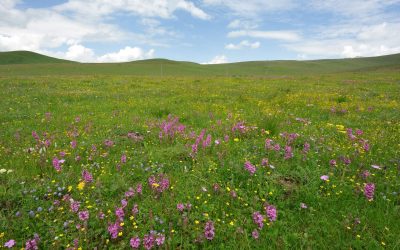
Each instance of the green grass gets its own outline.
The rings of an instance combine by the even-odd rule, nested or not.
[[[5,76],[66,75],[126,75],[149,76],[239,76],[283,77],[287,77],[303,75],[316,75],[330,73],[335,73],[357,71],[371,71],[385,69],[399,69],[400,65],[400,54],[377,57],[348,59],[317,60],[311,61],[266,61],[244,62],[213,65],[203,65],[190,62],[184,62],[161,59],[154,59],[122,63],[60,63],[64,61],[28,52],[2,52],[0,55],[0,75]]]
[[[182,62],[162,62],[180,69],[211,67],[203,76],[184,76],[150,76],[106,75],[108,71],[117,75],[116,68],[142,65],[144,71],[159,60],[114,65],[74,64],[0,66],[5,67],[25,67],[28,72],[38,71],[37,75],[28,73],[2,74],[0,80],[0,169],[7,171],[0,174],[0,247],[11,239],[16,240],[16,247],[21,248],[36,232],[40,237],[40,249],[64,249],[74,246],[74,239],[82,249],[128,249],[130,237],[142,237],[153,230],[166,235],[164,249],[359,249],[399,249],[400,217],[400,112],[400,75],[396,67],[381,67],[367,59],[363,59],[364,70],[350,71],[351,67],[359,69],[359,64],[346,67],[329,60],[320,62],[344,70],[340,73],[305,73],[298,76],[287,69],[277,77],[243,77],[205,76],[226,67],[240,67],[241,64],[205,66]],[[143,184],[143,193],[128,200],[120,236],[113,240],[107,230],[108,225],[116,221],[115,211],[127,191],[139,183]],[[274,205],[279,213],[275,222],[265,221],[258,240],[252,238],[251,232],[257,228],[251,215],[257,211],[265,215],[264,207],[266,203]],[[160,139],[160,125],[170,114],[179,118],[179,123],[186,126],[182,134]],[[170,180],[169,188],[159,195],[147,183],[149,176],[163,174]],[[192,146],[203,129],[212,137],[211,145],[203,148],[200,141],[197,154],[192,156]],[[70,209],[70,198],[80,202],[80,211],[89,210],[89,221],[82,221]],[[215,238],[209,241],[202,235],[207,221],[214,221]],[[376,187],[373,201],[368,201],[363,192],[365,183],[374,183]],[[94,180],[79,190],[82,170],[89,170]],[[283,148],[277,151],[264,148],[267,137]],[[55,171],[52,162],[54,157],[65,159],[60,172]],[[177,210],[177,203],[191,203],[193,208],[182,213]],[[253,176],[243,168],[247,160],[257,167]],[[294,154],[292,158],[285,159],[284,145],[291,145]],[[292,143],[282,136],[285,132],[299,134]],[[244,122],[245,132],[231,131],[238,122]],[[346,128],[352,128],[357,139],[349,139]],[[137,203],[140,213],[132,217],[131,209]],[[265,157],[274,168],[260,165]],[[104,145],[106,138],[115,142],[111,148]],[[68,70],[58,76],[54,66]],[[310,152],[303,153],[304,143],[310,143]],[[35,130],[41,138],[37,142],[31,135]],[[136,141],[127,136],[132,132],[138,133]],[[321,175],[329,175],[328,183],[320,179]],[[352,160],[349,165],[344,164],[343,156]],[[127,155],[127,163],[121,163],[122,154]],[[361,176],[366,170],[371,174],[366,179]],[[100,212],[106,213],[104,220],[97,217]],[[336,166],[329,165],[332,158],[338,162]],[[75,140],[78,147],[72,148],[70,143]],[[309,208],[301,209],[300,203],[305,203]],[[370,150],[364,150],[365,142],[370,145]],[[382,169],[374,169],[370,165],[379,165]],[[43,146],[46,138],[50,145]],[[220,189],[214,192],[215,183]],[[389,64],[389,59],[379,65]],[[358,128],[363,134],[356,135]]]

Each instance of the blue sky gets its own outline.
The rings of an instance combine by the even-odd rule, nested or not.
[[[0,0],[0,51],[29,50],[56,57],[85,62],[109,62],[128,61],[151,58],[164,58],[202,63],[219,63],[240,61],[293,59],[298,60],[368,56],[400,53],[400,0],[315,0],[305,1],[283,0],[112,0],[107,0]]]

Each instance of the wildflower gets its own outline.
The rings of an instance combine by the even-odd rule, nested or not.
[[[85,182],[84,181],[82,181],[80,182],[79,183],[77,186],[78,191],[79,190],[83,190],[85,186]]]
[[[271,205],[267,205],[265,208],[267,216],[270,222],[276,221],[277,217],[277,210],[275,206]]]
[[[376,165],[371,165],[372,168],[380,170],[381,169],[382,169],[380,166]]]
[[[164,244],[165,240],[165,235],[163,234],[158,234],[155,240],[156,240],[157,247],[158,246],[160,246]]]
[[[15,240],[12,239],[8,241],[4,244],[4,247],[11,248],[15,245]]]
[[[203,148],[209,147],[211,144],[211,136],[209,133],[206,138],[207,139],[203,141]]]
[[[261,213],[257,211],[258,212],[254,212],[252,216],[253,218],[254,223],[258,226],[259,229],[262,229],[264,225],[263,222],[264,218],[262,214]]]
[[[111,140],[107,139],[104,141],[104,145],[107,147],[112,147],[114,144],[115,143]]]
[[[324,175],[320,176],[320,179],[326,181],[330,180],[329,179],[329,176],[327,175]]]
[[[74,140],[70,142],[70,145],[72,149],[75,149],[77,146],[77,142],[78,141]]]
[[[124,218],[124,214],[125,216],[123,209],[124,208],[118,207],[115,212],[116,215],[121,222]]]
[[[126,199],[122,199],[121,202],[122,208],[124,208],[128,205],[128,201]]]
[[[132,212],[133,215],[135,215],[139,213],[139,208],[137,204],[134,204],[134,205],[131,212]]]
[[[284,149],[285,149],[285,154],[284,159],[289,159],[293,157],[293,153],[292,148],[291,146],[286,145]]]
[[[268,164],[268,159],[267,158],[263,158],[261,164],[263,166],[267,166]]]
[[[176,205],[178,206],[177,207],[178,211],[183,212],[184,208],[184,204],[180,203]]]
[[[79,219],[82,221],[87,221],[89,218],[89,211],[87,210],[83,211],[80,211],[78,214]]]
[[[123,163],[126,163],[127,159],[127,157],[124,153],[121,157],[121,161],[120,159],[121,163],[125,164]]]
[[[209,240],[212,240],[214,238],[215,234],[214,230],[215,230],[214,226],[212,221],[208,221],[205,226],[204,233],[205,238]]]
[[[337,164],[336,160],[332,159],[329,161],[329,164],[332,166],[336,166]]]
[[[364,194],[366,198],[370,201],[372,201],[374,196],[375,186],[375,184],[373,183],[367,183],[364,188]]]
[[[136,237],[130,239],[130,246],[134,249],[138,249],[140,246],[140,238],[136,236]]]
[[[256,229],[252,232],[252,236],[254,239],[258,239],[259,237],[259,233],[257,229]]]
[[[53,166],[57,172],[60,172],[61,170],[61,163],[60,165],[61,161],[56,157],[54,157],[52,161]]]
[[[93,181],[93,177],[91,173],[86,170],[83,170],[82,175],[82,179],[87,183],[89,183]]]
[[[136,186],[136,190],[137,194],[140,194],[141,196],[142,192],[142,184],[140,183]]]
[[[300,207],[303,209],[307,209],[309,207],[304,203],[300,203]]]
[[[118,221],[114,222],[116,223],[111,224],[110,223],[108,227],[108,231],[110,234],[112,239],[114,239],[118,237],[119,232],[121,228],[120,226],[120,222]]]
[[[256,171],[256,167],[253,165],[248,161],[246,161],[244,165],[245,169],[252,175],[254,175],[255,171]]]
[[[149,250],[149,249],[153,248],[155,239],[153,234],[151,232],[150,234],[144,235],[143,241],[143,245],[145,249]]]
[[[135,195],[135,191],[131,186],[127,192],[125,192],[125,197],[128,198],[133,197]]]
[[[368,170],[366,170],[364,171],[363,172],[361,176],[363,176],[361,177],[365,179],[371,175],[371,174]]]
[[[32,239],[27,240],[25,244],[25,250],[35,250],[39,249],[38,247],[38,243],[40,239],[38,235],[36,234],[34,234],[34,238]]]
[[[80,205],[81,204],[77,201],[72,201],[70,205],[71,211],[75,213],[77,213],[79,209]]]
[[[303,153],[307,154],[309,152],[310,148],[310,145],[307,141],[305,144],[304,142],[303,149]]]
[[[6,173],[8,171],[5,169],[0,169],[0,174]]]

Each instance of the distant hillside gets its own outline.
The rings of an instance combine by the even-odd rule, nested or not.
[[[51,57],[40,54],[34,52],[26,51],[12,51],[8,52],[0,52],[0,65],[11,64],[28,64],[49,63],[67,63],[72,61],[70,61],[64,60]]]
[[[126,75],[149,76],[279,76],[302,75],[333,73],[360,71],[367,71],[381,69],[389,69],[400,70],[400,54],[396,54],[376,57],[371,57],[348,59],[332,59],[301,61],[290,60],[270,61],[256,61],[208,65],[204,65],[191,62],[175,61],[164,59],[156,59],[142,60],[124,63],[75,63],[45,56],[36,53],[23,51],[16,52],[4,52],[0,53],[0,75],[22,75],[26,76],[33,75]]]

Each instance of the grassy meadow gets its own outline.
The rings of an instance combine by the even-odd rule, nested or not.
[[[24,71],[17,75],[17,70],[24,66],[34,73],[35,67],[27,65],[2,65],[0,79],[0,248],[6,248],[13,239],[15,249],[126,249],[130,248],[195,249],[400,249],[400,215],[400,76],[398,67],[380,68],[319,74],[301,74],[291,73],[260,76],[141,76],[67,73],[30,75]]]

